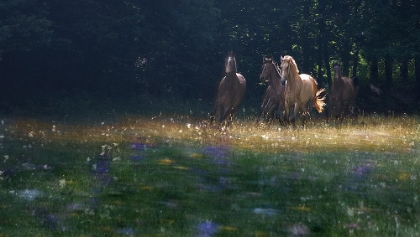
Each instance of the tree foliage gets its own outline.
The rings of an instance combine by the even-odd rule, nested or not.
[[[48,13],[46,6],[40,1],[34,1],[22,0],[18,1],[14,0],[4,0],[0,5],[0,60],[3,53],[18,51],[27,51],[49,42],[52,32],[51,28],[52,22],[46,18]]]
[[[270,54],[277,58],[288,53],[295,58],[301,71],[315,75],[321,85],[327,87],[331,86],[331,65],[334,60],[342,63],[343,74],[359,76],[365,84],[384,84],[383,88],[390,90],[399,85],[411,84],[420,90],[420,2],[413,0],[402,1],[394,0],[346,0],[342,1],[322,0],[271,1],[255,0],[234,1],[230,0],[158,0],[154,1],[138,0],[114,1],[105,0],[73,1],[46,0],[42,1],[7,0],[0,2],[0,107],[26,106],[30,97],[32,102],[46,103],[74,96],[90,95],[94,98],[124,101],[139,94],[147,94],[160,98],[182,97],[188,99],[201,98],[209,102],[213,98],[217,83],[223,75],[223,59],[226,52],[233,50],[237,53],[238,69],[248,80],[247,98],[257,102],[261,97],[262,88],[258,83],[262,55]]]

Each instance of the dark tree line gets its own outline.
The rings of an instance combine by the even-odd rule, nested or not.
[[[218,83],[222,76],[224,55],[232,49],[236,52],[239,70],[248,81],[247,96],[248,101],[260,101],[264,88],[257,83],[263,54],[271,54],[276,58],[286,54],[292,55],[297,61],[300,71],[314,75],[322,86],[331,88],[331,66],[334,61],[340,61],[345,75],[357,75],[366,88],[371,84],[380,88],[395,100],[375,98],[385,103],[378,110],[396,109],[403,104],[405,109],[418,110],[420,83],[420,2],[416,0],[346,0],[340,1],[326,0],[266,1],[260,0],[244,1],[222,0],[158,0],[154,1],[138,0],[115,1],[103,0],[75,0],[71,1],[49,0],[4,0],[0,5],[0,111],[13,111],[17,108],[59,107],[64,106],[73,109],[96,100],[123,103],[139,97],[198,99],[211,103]],[[362,89],[359,103],[367,106],[371,104],[368,89]]]

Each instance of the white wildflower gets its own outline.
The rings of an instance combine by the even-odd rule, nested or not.
[[[64,179],[60,179],[59,181],[59,185],[60,189],[63,189],[64,188],[66,184],[66,180]]]

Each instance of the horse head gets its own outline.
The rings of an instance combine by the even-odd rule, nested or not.
[[[284,85],[286,84],[287,78],[286,72],[288,72],[289,66],[288,60],[286,59],[284,58],[286,57],[281,56],[280,59],[280,69],[281,75],[280,73],[281,79],[281,84]]]
[[[226,57],[225,62],[225,71],[227,74],[230,73],[235,73],[237,72],[236,65],[235,53],[232,51],[230,51]]]
[[[294,78],[297,76],[299,76],[299,70],[295,61],[292,56],[287,55],[283,57],[281,57],[280,74],[281,72],[281,82],[284,86],[289,78]]]
[[[270,73],[269,71],[270,67],[273,63],[273,61],[272,56],[264,56],[263,58],[262,71],[259,78],[260,78],[260,81],[268,81],[270,78]]]
[[[334,62],[333,64],[334,78],[335,79],[340,79],[341,77],[341,73],[340,64],[338,62]]]

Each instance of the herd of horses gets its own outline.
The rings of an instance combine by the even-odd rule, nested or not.
[[[295,126],[295,122],[299,114],[303,117],[302,121],[303,125],[310,116],[310,112],[313,106],[319,114],[325,111],[327,120],[332,118],[342,122],[345,116],[351,112],[353,104],[358,92],[358,77],[350,78],[342,76],[339,63],[334,63],[333,67],[334,75],[333,83],[328,97],[328,104],[327,101],[326,90],[318,87],[317,81],[310,74],[299,74],[299,69],[293,57],[287,55],[280,58],[280,66],[276,63],[272,56],[263,56],[262,70],[259,79],[268,84],[260,109],[257,120],[258,125],[261,118],[267,123],[271,121],[276,117],[281,124],[291,124]],[[237,110],[244,97],[246,88],[246,79],[237,71],[235,55],[232,51],[227,54],[225,61],[225,75],[219,84],[214,108],[210,115],[210,124],[212,124],[217,113],[219,114],[218,123],[226,122],[228,126],[231,122],[234,114]]]

